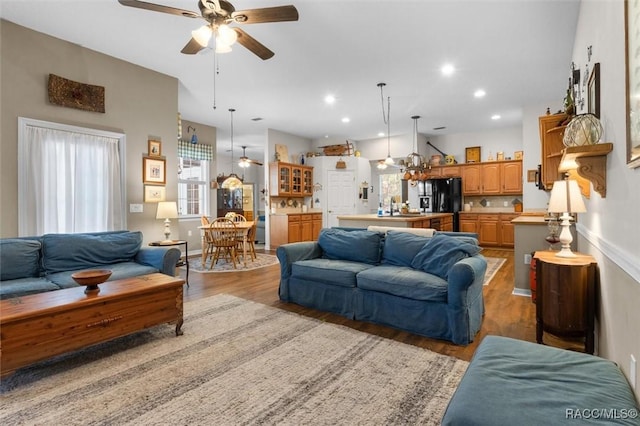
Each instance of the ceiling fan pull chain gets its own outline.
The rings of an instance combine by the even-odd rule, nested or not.
[[[216,75],[219,74],[219,65],[217,57],[217,53],[214,52],[214,65],[213,86],[213,107],[214,111],[217,107],[216,102]]]

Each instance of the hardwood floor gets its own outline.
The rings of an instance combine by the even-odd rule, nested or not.
[[[184,299],[188,301],[223,293],[271,306],[281,309],[377,335],[469,361],[484,335],[500,335],[535,342],[535,306],[529,297],[516,296],[512,295],[514,279],[514,261],[513,250],[484,249],[482,255],[489,257],[501,257],[507,259],[488,286],[484,287],[485,306],[486,312],[481,329],[474,342],[467,346],[460,346],[445,341],[432,339],[416,335],[389,327],[351,320],[338,315],[319,311],[288,303],[281,302],[278,297],[278,289],[280,270],[278,265],[251,271],[203,274],[203,273],[190,272],[190,286],[185,288]],[[575,342],[560,341],[545,334],[545,342],[556,346],[574,349],[580,345]],[[183,329],[188,330],[186,322]]]

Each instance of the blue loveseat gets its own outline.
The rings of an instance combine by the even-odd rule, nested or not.
[[[114,231],[112,232],[65,234],[47,234],[36,237],[12,238],[0,239],[0,299],[5,299],[78,286],[71,277],[72,273],[82,270],[99,268],[112,270],[112,274],[109,280],[114,280],[159,272],[174,276],[176,264],[181,254],[176,247],[142,247],[142,232]]]
[[[467,234],[437,233],[430,237],[392,230],[385,233],[359,229],[346,229],[326,228],[321,230],[318,241],[286,244],[276,249],[281,268],[279,294],[280,300],[339,314],[349,318],[387,325],[425,336],[447,340],[464,345],[472,342],[481,325],[484,312],[482,288],[487,264],[475,239]]]

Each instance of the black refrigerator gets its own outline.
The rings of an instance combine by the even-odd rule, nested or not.
[[[437,178],[425,180],[424,185],[419,185],[419,191],[423,192],[418,194],[421,199],[421,207],[426,206],[425,211],[436,213],[453,213],[453,231],[459,232],[459,213],[462,209],[462,180],[458,177],[454,178]]]

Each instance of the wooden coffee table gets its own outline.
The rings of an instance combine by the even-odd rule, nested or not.
[[[126,335],[164,323],[175,324],[176,335],[182,335],[181,327],[183,322],[183,288],[184,280],[159,273],[108,282],[99,285],[99,293],[92,295],[84,294],[85,287],[58,290],[0,301],[0,376],[5,376],[24,366],[61,354]]]

